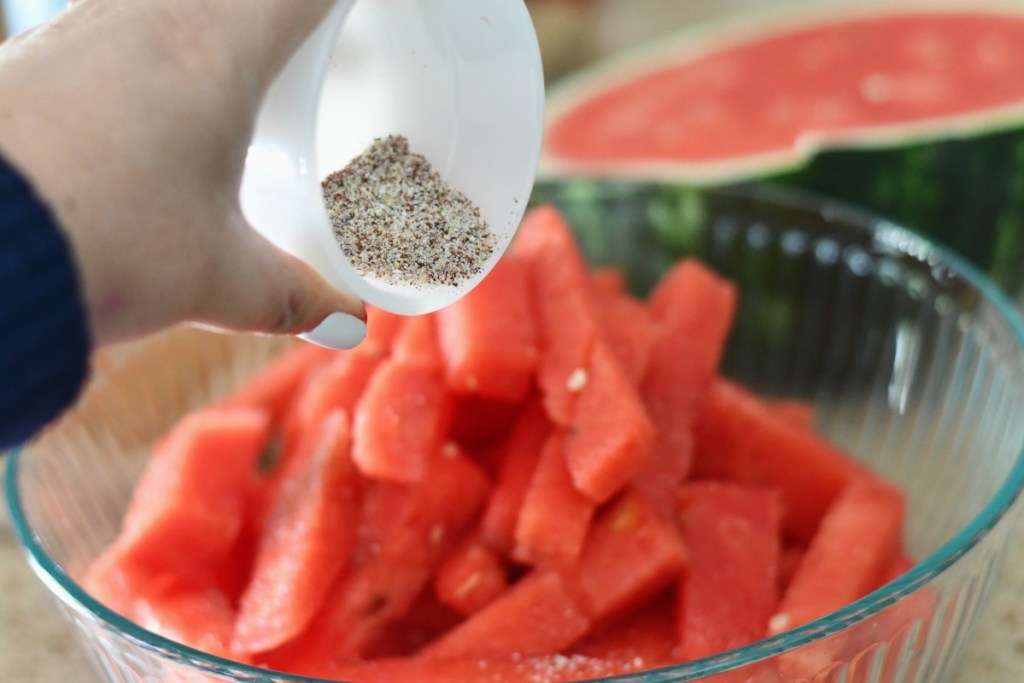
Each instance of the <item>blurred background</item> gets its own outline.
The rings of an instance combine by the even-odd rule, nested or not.
[[[587,59],[625,45],[635,43],[672,27],[683,21],[701,18],[745,6],[759,4],[757,0],[526,0],[535,19],[552,77],[558,75]],[[5,28],[8,35],[18,33],[40,23],[63,7],[67,0],[0,0],[3,10],[0,16],[0,28]]]
[[[538,30],[549,78],[555,78],[592,59],[624,47],[635,44],[672,29],[682,23],[725,13],[747,6],[765,4],[767,0],[526,0]],[[68,0],[0,0],[0,35],[14,35],[41,23],[65,6]]]
[[[0,29],[7,35],[12,35],[23,31],[44,21],[58,11],[66,4],[66,0],[2,0],[2,6],[3,10],[0,14]]]
[[[769,5],[779,0],[527,0],[538,33],[548,79],[552,81],[587,63],[676,31],[688,24],[731,14],[747,8]]]

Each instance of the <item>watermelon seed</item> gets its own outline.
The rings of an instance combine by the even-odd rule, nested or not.
[[[583,368],[576,368],[569,376],[566,385],[569,392],[580,392],[586,385],[588,378],[587,371]]]
[[[381,594],[377,594],[371,599],[363,611],[365,616],[369,617],[378,614],[387,606],[388,602],[387,596]]]
[[[768,626],[770,634],[777,634],[785,631],[789,628],[790,622],[790,618],[788,614],[784,613],[777,613],[770,618]]]
[[[282,442],[280,434],[275,433],[271,437],[261,453],[260,457],[257,463],[257,471],[261,474],[265,474],[275,470],[280,461],[282,454]]]
[[[469,594],[481,581],[483,577],[481,571],[475,571],[456,589],[455,594],[458,598],[463,598]]]

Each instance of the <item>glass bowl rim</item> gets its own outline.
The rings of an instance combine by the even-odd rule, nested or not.
[[[954,535],[902,576],[840,609],[794,629],[716,655],[671,666],[590,680],[623,683],[686,682],[722,673],[776,656],[842,631],[892,605],[935,579],[973,549],[1006,514],[1024,489],[1024,445],[1008,474],[985,506]],[[18,483],[24,447],[15,447],[8,455],[5,490],[13,528],[36,575],[66,606],[99,621],[144,649],[208,673],[242,680],[265,680],[269,670],[220,657],[183,645],[147,630],[103,605],[75,582],[47,552],[28,521]],[[949,266],[997,310],[998,318],[1015,340],[1017,353],[1024,358],[1024,322],[1011,300],[981,270],[955,252],[914,231],[844,202],[820,197],[801,191],[745,186],[704,189],[715,194],[768,203],[774,207],[807,210],[828,216],[830,222],[842,221],[844,228],[861,232],[920,262],[936,261]],[[595,183],[599,189],[676,188],[682,186],[664,181],[572,179],[537,183],[552,187],[581,181]],[[273,671],[274,678],[283,683],[323,683],[329,680]]]

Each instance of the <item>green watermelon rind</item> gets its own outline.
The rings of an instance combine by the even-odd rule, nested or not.
[[[781,7],[763,8],[685,28],[649,45],[622,53],[560,80],[549,88],[547,99],[547,127],[596,94],[629,82],[642,74],[651,73],[694,58],[777,33],[825,23],[838,23],[864,18],[926,11],[930,13],[986,12],[1024,18],[1024,4],[1018,0],[980,0],[968,4],[947,0],[910,0],[897,4],[876,0],[840,0],[823,7],[820,2],[790,2]],[[793,147],[716,162],[640,161],[577,162],[559,157],[544,148],[538,171],[538,180],[571,176],[628,178],[638,180],[672,180],[695,185],[714,185],[775,175],[801,168],[821,152],[831,150],[872,150],[902,147],[909,144],[965,138],[1024,127],[1024,97],[1019,102],[970,114],[936,117],[901,124],[869,125],[858,129],[805,133]]]

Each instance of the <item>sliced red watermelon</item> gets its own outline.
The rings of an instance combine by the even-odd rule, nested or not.
[[[164,446],[151,471],[185,473],[187,485],[139,489],[156,502],[136,515],[123,539],[92,568],[86,580],[97,595],[127,615],[221,655],[231,637],[235,656],[283,671],[347,680],[431,680],[550,681],[634,672],[735,647],[826,608],[855,591],[871,590],[896,572],[903,501],[895,491],[812,433],[808,406],[765,400],[715,375],[734,305],[732,286],[693,261],[675,268],[644,307],[626,295],[619,275],[576,272],[580,253],[560,218],[541,211],[510,257],[530,274],[530,305],[542,330],[539,381],[514,400],[497,400],[450,383],[435,315],[381,321],[377,342],[285,375],[297,377],[282,429],[293,433],[281,467],[268,479],[255,467],[256,435],[266,443],[270,420],[265,411],[217,409],[209,414],[235,416],[232,429],[218,423],[204,448]],[[452,324],[470,337],[458,366],[514,368],[487,347],[502,343],[477,309]],[[782,669],[790,678],[857,653],[867,644],[858,638],[836,638],[828,648],[810,648],[783,658]],[[645,467],[653,434],[644,399],[660,399],[664,428],[671,408],[679,419],[669,441],[681,445],[677,454]],[[173,543],[195,543],[204,565],[146,557],[136,526]],[[879,633],[901,631],[931,606],[927,601],[879,626]],[[185,514],[185,500],[211,501],[223,518],[194,521]],[[722,680],[776,680],[772,665],[724,674]],[[834,557],[860,539],[857,561],[840,563]],[[201,477],[197,452],[213,463],[212,485]],[[623,332],[636,319],[645,320],[639,341]],[[347,410],[355,411],[354,446],[349,449]],[[788,601],[768,624],[782,585]],[[197,525],[203,537],[189,537],[177,524]],[[213,443],[232,451],[212,462]],[[680,381],[680,385],[649,379],[656,372]],[[686,483],[692,454],[698,480]],[[474,431],[451,420],[485,422]]]
[[[904,497],[897,489],[876,479],[858,478],[847,487],[829,510],[796,571],[782,600],[771,630],[775,633],[794,628],[834,611],[863,596],[877,586],[898,556],[904,516]]]
[[[373,376],[356,408],[353,421],[354,430],[353,458],[362,473],[371,478],[407,482],[418,481],[423,477],[433,453],[437,451],[445,437],[451,420],[451,401],[439,372],[419,365],[394,359],[384,363]]]
[[[674,598],[670,591],[656,596],[640,608],[603,628],[592,632],[571,648],[573,653],[594,657],[639,664],[639,668],[652,668],[676,662],[673,652],[676,642],[674,635],[675,621]]]
[[[347,414],[339,408],[327,413],[315,428],[316,439],[305,468],[286,483],[280,501],[268,518],[255,562],[252,579],[242,599],[232,642],[232,649],[238,653],[253,654],[270,650],[292,639],[302,631],[318,611],[328,590],[348,560],[354,544],[356,531],[357,491],[356,472],[350,458],[350,429]]]
[[[494,488],[485,508],[481,522],[481,536],[485,543],[502,553],[509,553],[515,542],[515,530],[523,502],[541,456],[541,452],[551,432],[552,426],[541,404],[535,401],[526,407],[517,421],[507,441],[503,444],[499,469]]]
[[[266,504],[271,498],[267,493],[267,481],[265,477],[254,476],[250,479],[244,507],[242,527],[226,558],[220,563],[213,583],[225,594],[234,608],[238,609],[242,597],[251,579],[259,544],[267,514]]]
[[[429,314],[407,317],[403,320],[393,340],[391,354],[394,359],[400,363],[420,366],[434,371],[441,372],[443,368],[442,354],[439,346],[436,316]]]
[[[499,598],[424,648],[419,655],[426,660],[477,659],[508,659],[514,655],[522,657],[555,653],[569,646],[587,632],[591,623],[577,606],[557,572],[537,570],[524,577]]]
[[[642,303],[622,291],[594,289],[591,296],[602,339],[618,362],[624,374],[634,386],[638,386],[646,373],[657,334],[656,327],[647,309]]]
[[[447,383],[458,394],[472,394],[507,402],[523,401],[531,390],[539,355],[536,325],[532,301],[529,265],[524,259],[507,258],[501,260],[481,283],[461,300],[437,313],[437,321]]]
[[[780,594],[784,593],[803,558],[805,548],[797,545],[788,544],[783,546],[780,555],[779,563],[778,582]]]
[[[784,531],[800,543],[810,539],[828,508],[848,483],[855,477],[865,473],[864,469],[822,438],[775,415],[767,403],[736,384],[720,379],[713,382],[702,404],[695,425],[696,440],[694,473],[697,477],[729,480],[748,485],[776,489],[782,495]]]
[[[364,653],[364,659],[370,660],[379,658],[410,657],[420,650],[425,644],[435,639],[455,626],[463,620],[464,616],[453,610],[439,600],[431,588],[427,587],[423,590],[403,617],[386,628],[373,644]]]
[[[267,413],[259,410],[216,408],[186,416],[157,447],[137,487],[125,516],[122,532],[115,545],[119,562],[155,575],[169,573],[181,578],[207,582],[217,571],[218,566],[229,554],[242,528],[250,482],[260,455],[268,440],[270,419]]]
[[[656,436],[652,459],[641,473],[641,484],[668,510],[674,505],[677,486],[689,475],[693,454],[693,427],[699,406],[720,361],[732,322],[736,304],[735,287],[696,260],[684,258],[663,277],[650,297],[649,306],[653,317],[659,327],[646,377],[641,390]]]
[[[767,633],[769,621],[778,605],[778,575],[781,541],[781,509],[778,496],[770,491],[761,491],[715,482],[700,482],[685,486],[680,497],[679,514],[684,540],[689,553],[689,563],[678,588],[677,654],[684,661],[700,659],[760,640]]]
[[[597,504],[605,502],[621,490],[649,461],[656,434],[642,401],[617,360],[602,340],[597,340],[592,346],[577,400],[573,408],[571,422],[565,441],[565,459],[574,486]]]
[[[527,261],[531,280],[533,297],[532,307],[537,316],[537,327],[540,350],[537,378],[549,416],[557,425],[569,425],[577,395],[578,375],[585,370],[591,347],[598,336],[597,324],[590,306],[590,290],[585,263],[569,227],[560,213],[552,206],[539,206],[527,212],[510,249],[511,258]]]
[[[382,352],[376,345],[364,345],[348,351],[339,352],[309,375],[303,385],[299,387],[282,421],[278,460],[266,478],[263,488],[256,496],[252,521],[256,535],[260,535],[266,517],[277,503],[282,486],[306,466],[308,456],[316,451],[318,435],[314,426],[329,412],[338,408],[344,409],[349,416],[353,415],[358,402],[383,358]]]
[[[554,432],[545,442],[529,483],[525,491],[516,522],[514,546],[511,555],[516,561],[534,566],[561,567],[571,566],[579,556],[596,506],[594,502],[578,491],[574,485],[565,461],[565,449],[566,437],[560,432]]]
[[[312,426],[332,409],[342,408],[351,416],[371,377],[382,360],[381,354],[360,347],[347,351],[339,352],[311,373],[302,386],[298,388],[284,418],[280,470],[287,470],[290,457],[305,436],[312,432]],[[277,478],[286,479],[290,473],[283,471]]]
[[[221,404],[225,408],[256,408],[267,412],[275,424],[283,417],[294,397],[296,391],[308,377],[332,358],[336,352],[313,344],[297,343],[295,347],[289,349],[273,360],[262,370],[253,376]]]
[[[614,661],[602,658],[555,654],[513,659],[486,659],[470,658],[447,660],[429,660],[401,658],[380,659],[297,672],[326,679],[348,681],[352,683],[566,683],[636,672],[638,668],[633,661]]]
[[[488,494],[489,482],[472,460],[456,449],[445,447],[432,454],[423,480],[410,484],[374,481],[363,494],[357,545],[348,567],[330,591],[321,610],[300,637],[266,656],[266,661],[275,668],[288,668],[298,661],[310,666],[325,666],[359,656],[374,647],[390,626],[406,617],[429,582],[438,563],[452,543],[472,521]]]
[[[368,351],[375,354],[386,354],[390,353],[393,341],[403,321],[403,317],[378,308],[371,305],[366,305],[367,317],[367,335],[361,346],[368,347]]]
[[[523,407],[521,403],[510,403],[471,395],[454,397],[453,414],[450,435],[451,439],[467,450],[478,455],[495,447],[500,448],[514,425]]]
[[[628,290],[625,274],[621,268],[610,266],[605,267],[592,267],[589,278],[592,291],[595,295],[605,295],[615,293],[626,293]]]
[[[121,561],[117,546],[110,547],[91,564],[82,579],[82,585],[92,596],[108,608],[128,619],[134,619],[136,601],[140,595],[162,593],[175,586],[178,582],[174,575],[166,573],[156,574],[127,565]]]
[[[808,402],[799,400],[780,399],[769,402],[769,409],[780,419],[794,426],[803,428],[809,430],[813,429],[815,417],[815,413],[813,405]]]
[[[905,503],[901,492],[890,485],[873,478],[861,477],[851,483],[829,509],[781,600],[777,614],[770,621],[769,631],[771,635],[797,627],[841,608],[866,594],[879,585],[899,554]],[[831,638],[780,656],[780,669],[789,676],[809,678],[831,663],[842,659],[843,649],[849,646],[843,633]]]
[[[93,561],[82,578],[82,585],[92,597],[108,608],[130,620],[133,612],[133,599],[128,587],[128,580],[125,576],[120,561],[111,547]]]
[[[182,585],[153,594],[137,596],[133,618],[142,627],[167,638],[204,652],[238,661],[246,661],[247,657],[231,651],[230,646],[235,617],[235,613],[225,595],[215,588]]]

